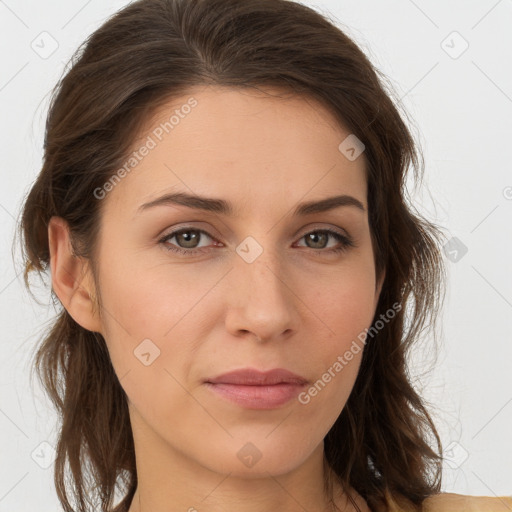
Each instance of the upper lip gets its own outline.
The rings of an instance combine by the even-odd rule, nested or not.
[[[283,383],[304,384],[308,382],[305,378],[298,375],[288,370],[281,368],[277,368],[266,371],[261,371],[251,368],[245,368],[228,372],[213,378],[209,378],[204,382],[215,383],[219,383],[245,385],[273,385]]]

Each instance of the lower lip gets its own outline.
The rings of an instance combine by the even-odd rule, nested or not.
[[[231,401],[243,407],[254,409],[273,409],[285,404],[297,396],[306,385],[291,383],[283,383],[272,385],[242,385],[219,383],[212,383],[206,382],[205,385],[214,392]]]

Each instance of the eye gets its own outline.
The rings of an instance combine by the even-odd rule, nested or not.
[[[330,248],[320,252],[339,253],[346,250],[350,247],[355,247],[354,241],[348,236],[330,229],[320,229],[309,232],[301,237],[301,239],[305,239],[308,243],[312,243],[313,247],[309,246],[312,250],[319,249],[325,249],[328,243],[329,238],[333,238],[339,242],[339,246]]]
[[[167,250],[187,255],[205,252],[201,250],[197,250],[199,239],[205,234],[208,238],[215,239],[204,230],[193,228],[188,228],[186,227],[173,232],[163,237],[159,242],[164,244]],[[176,244],[169,245],[167,242],[176,237],[176,242],[181,245],[183,245],[183,248],[175,245]]]
[[[159,241],[167,250],[186,255],[194,255],[200,253],[204,253],[208,246],[201,247],[199,244],[200,239],[206,237],[216,241],[216,245],[223,245],[219,242],[207,232],[201,229],[189,227],[185,227],[170,233],[161,238]],[[355,246],[354,242],[351,237],[334,230],[328,229],[318,229],[305,234],[300,239],[305,239],[307,244],[312,244],[307,247],[315,252],[328,253],[336,254]],[[336,240],[340,245],[328,248],[329,238]],[[176,243],[168,244],[172,239],[176,239]]]

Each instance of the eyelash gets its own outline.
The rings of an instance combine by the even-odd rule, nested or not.
[[[207,232],[201,229],[189,227],[185,227],[167,234],[159,240],[159,243],[163,244],[166,250],[177,253],[183,254],[189,256],[206,252],[202,249],[184,249],[177,246],[171,247],[167,242],[176,235],[187,232],[195,232],[203,234],[214,240],[217,240]],[[322,252],[332,254],[339,254],[347,250],[351,247],[356,247],[353,239],[336,231],[329,229],[317,229],[304,234],[300,239],[312,233],[322,233],[330,235],[343,244],[337,248],[325,249],[314,249],[310,248],[311,251],[318,252]]]

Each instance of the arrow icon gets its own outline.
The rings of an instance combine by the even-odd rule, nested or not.
[[[248,236],[237,246],[236,251],[245,262],[251,263],[257,259],[262,253],[263,249],[259,243],[252,237]]]
[[[350,134],[339,144],[338,149],[349,161],[353,161],[357,159],[365,149],[364,143],[354,134]]]
[[[36,36],[32,41],[30,45],[32,49],[39,57],[43,59],[47,59],[54,54],[59,47],[59,43],[51,34],[46,31],[43,31]]]
[[[261,459],[262,455],[261,451],[252,443],[248,442],[237,452],[237,456],[244,465],[250,468],[252,467]]]
[[[158,346],[149,339],[144,339],[134,350],[134,355],[146,366],[151,365],[160,355],[160,350]]]
[[[461,260],[468,251],[467,246],[460,240],[456,237],[452,237],[444,246],[444,252],[447,258],[451,261],[455,263]]]

